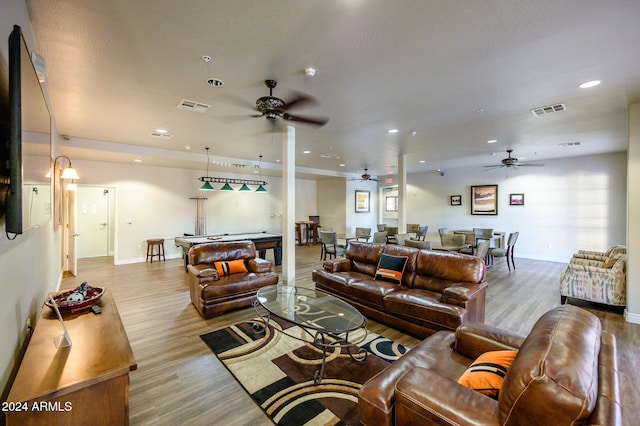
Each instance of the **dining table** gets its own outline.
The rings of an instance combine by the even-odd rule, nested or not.
[[[445,251],[454,252],[459,252],[464,249],[468,248],[471,246],[469,244],[455,245],[443,245],[439,242],[432,241],[431,244],[431,250]]]

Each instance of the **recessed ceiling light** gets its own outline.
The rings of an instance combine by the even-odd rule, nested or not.
[[[599,80],[591,80],[593,81],[588,81],[583,83],[578,86],[580,88],[591,88],[599,85],[602,82]]]
[[[412,131],[409,133],[413,136],[415,136],[417,133],[417,131]]]
[[[420,165],[421,164],[425,164],[426,162],[426,160],[419,160]]]
[[[160,128],[159,128],[155,130],[157,133],[164,134],[168,133],[168,130]]]
[[[344,167],[347,165],[343,163],[342,163],[338,165],[340,166],[338,167]]]
[[[315,68],[311,67],[307,67],[306,69],[305,67],[305,74],[307,77],[311,77],[315,76],[316,72]]]
[[[308,150],[306,150],[302,152],[304,153],[302,154],[309,154],[312,152]]]
[[[498,141],[495,139],[491,139],[493,140],[488,140],[487,143],[490,144],[496,143]]]
[[[142,160],[140,159],[134,159],[133,161],[136,163],[142,163]]]
[[[395,129],[391,129],[387,130],[387,133],[392,134],[398,133],[399,130],[394,128]]]
[[[187,150],[191,150],[191,146],[185,146],[186,151]]]

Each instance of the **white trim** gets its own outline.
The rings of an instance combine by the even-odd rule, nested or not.
[[[640,314],[637,314],[628,312],[628,309],[625,309],[624,314],[625,320],[630,323],[639,324],[640,324]]]

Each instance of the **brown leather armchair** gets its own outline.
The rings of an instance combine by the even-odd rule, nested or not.
[[[363,425],[423,425],[432,424],[455,425],[617,425],[622,424],[621,406],[615,337],[611,332],[603,331],[597,317],[585,310],[568,305],[548,311],[536,323],[527,338],[480,323],[465,323],[454,332],[441,331],[429,337],[401,358],[364,384],[359,392],[359,414]],[[457,381],[470,364],[482,353],[498,350],[518,350],[517,354],[506,374],[497,400],[461,385]]]
[[[267,285],[274,285],[278,283],[278,274],[271,271],[271,262],[256,257],[255,243],[249,241],[199,244],[189,249],[189,261],[188,270],[189,276],[191,301],[201,315],[206,319],[234,309],[250,306],[255,300],[258,289]],[[247,272],[235,273],[228,275],[220,275],[215,267],[215,262],[238,260],[243,259]]]

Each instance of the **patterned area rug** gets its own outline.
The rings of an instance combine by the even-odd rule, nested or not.
[[[322,349],[288,336],[275,329],[284,330],[288,335],[309,337],[298,327],[281,320],[271,319],[268,330],[262,334],[256,332],[252,325],[256,323],[263,327],[262,320],[252,320],[199,336],[224,364],[267,415],[278,425],[358,425],[357,396],[360,386],[406,352],[408,348],[370,332],[358,346],[367,350],[369,354],[364,362],[357,362],[351,359],[344,348],[334,348],[328,355],[324,377],[319,385],[314,384],[314,374],[321,367]],[[351,341],[361,341],[363,334],[350,336]],[[352,348],[354,354],[358,349]]]

